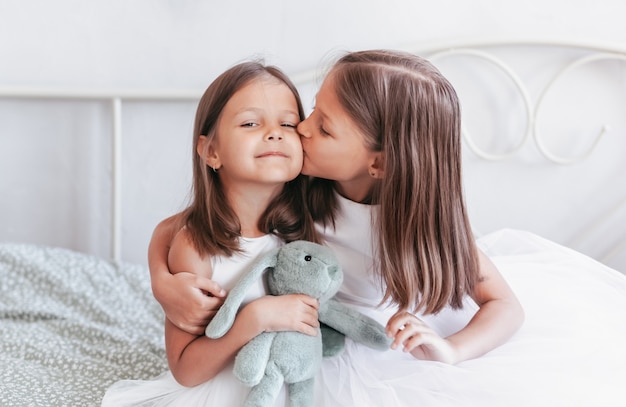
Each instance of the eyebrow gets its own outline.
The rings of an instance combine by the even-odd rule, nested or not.
[[[245,107],[235,112],[235,115],[237,115],[250,112],[260,114],[265,112],[265,109],[256,107]],[[296,116],[299,117],[299,114],[297,110],[284,109],[284,110],[279,111],[279,113],[287,114],[291,114]]]

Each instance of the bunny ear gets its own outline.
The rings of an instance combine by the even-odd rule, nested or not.
[[[223,336],[231,327],[234,322],[236,314],[245,297],[245,295],[251,285],[260,278],[265,270],[269,267],[275,267],[277,262],[277,258],[280,247],[271,251],[256,261],[250,270],[244,274],[236,284],[230,291],[225,301],[207,327],[205,331],[206,336],[213,338],[218,338]]]

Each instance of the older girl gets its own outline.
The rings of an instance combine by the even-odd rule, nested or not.
[[[311,210],[326,241],[340,254],[366,233],[372,218],[374,262],[369,273],[362,267],[350,267],[341,296],[345,301],[373,307],[386,301],[400,309],[388,322],[388,333],[396,339],[392,347],[400,347],[421,359],[437,360],[453,364],[479,356],[506,341],[520,325],[523,315],[519,303],[492,263],[475,246],[463,199],[461,176],[461,148],[459,103],[453,87],[428,61],[414,55],[387,51],[364,51],[346,55],[335,64],[320,88],[313,113],[297,127],[302,137],[304,155],[303,174],[314,176],[309,193]],[[472,297],[480,309],[465,329],[444,339],[437,335],[412,312],[435,315],[447,307],[461,309],[467,296]],[[353,264],[359,253],[347,252],[342,259],[345,264]],[[364,219],[350,219],[360,210]]]

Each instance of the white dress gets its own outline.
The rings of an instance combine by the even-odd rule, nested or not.
[[[315,378],[315,406],[381,406],[390,407],[429,406],[622,406],[626,399],[622,390],[626,371],[626,277],[581,254],[526,232],[504,230],[479,239],[478,244],[497,266],[520,300],[525,310],[526,320],[523,326],[508,342],[479,358],[454,365],[417,360],[399,350],[377,351],[347,340],[345,352],[338,356],[324,360],[321,370]],[[344,272],[344,283],[338,296],[341,301],[385,324],[394,311],[393,307],[377,307],[383,293],[372,271],[371,215],[375,208],[340,198],[340,213],[336,223],[336,231],[319,229],[339,259]],[[240,406],[248,391],[227,369],[212,380],[191,389],[178,386],[168,373],[153,381],[129,381],[116,384],[105,396],[106,405]],[[419,316],[443,337],[455,332],[467,324],[478,308],[470,299],[461,311],[446,309],[434,316]],[[275,406],[289,406],[283,390]]]
[[[169,371],[152,380],[125,380],[114,383],[107,391],[102,400],[102,406],[120,407],[125,406],[232,406],[242,405],[249,389],[234,377],[231,364],[213,379],[199,386],[188,388],[177,383]],[[271,250],[283,245],[282,241],[274,235],[265,235],[257,238],[241,238],[240,242],[243,252],[230,257],[218,256],[212,258],[213,279],[217,282],[227,291],[233,287],[240,276],[258,258]],[[244,304],[267,293],[262,280],[248,289]],[[284,399],[285,395],[283,390],[280,397]]]
[[[481,357],[454,365],[417,360],[399,350],[380,352],[352,343],[342,355],[325,361],[318,382],[323,389],[320,394],[324,406],[551,406],[626,406],[626,394],[623,390],[626,378],[626,276],[576,252],[527,232],[503,230],[478,239],[478,245],[493,261],[518,297],[525,311],[526,319],[519,331],[506,343]],[[374,208],[339,197],[341,216],[337,219],[336,232],[323,231],[329,245],[339,257],[344,269],[345,279],[340,296],[345,303],[351,304],[384,323],[393,310],[376,307],[381,298],[381,291],[372,275],[370,221]],[[445,336],[464,328],[478,308],[470,299],[464,308],[458,312],[448,308],[435,316],[422,317],[435,331]]]

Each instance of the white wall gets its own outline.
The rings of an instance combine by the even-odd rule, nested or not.
[[[314,1],[270,0],[262,1],[168,0],[55,0],[0,0],[0,44],[3,84],[30,85],[203,88],[214,75],[238,60],[257,54],[264,55],[291,73],[316,66],[327,53],[334,50],[381,47],[401,47],[409,44],[463,37],[549,36],[626,43],[626,29],[623,18],[626,7],[621,0],[530,0],[524,1],[478,0],[471,1],[457,0],[428,1],[412,0],[318,0]]]
[[[203,90],[216,75],[234,63],[252,56],[261,56],[292,74],[318,67],[336,51],[370,48],[404,48],[461,38],[552,38],[626,45],[626,3],[620,0],[582,1],[531,0],[522,2],[446,0],[442,1],[386,0],[320,0],[305,2],[282,0],[252,1],[130,0],[85,1],[81,0],[0,0],[0,87],[13,86],[88,88],[161,88]],[[100,103],[0,100],[0,241],[24,241],[63,246],[104,256],[109,255],[110,148],[109,104]],[[195,107],[193,103],[168,104],[131,102],[124,106],[124,145],[123,256],[129,261],[144,262],[147,243],[156,222],[183,207],[188,185],[191,124]],[[510,225],[543,233],[545,225],[528,214],[528,223]],[[467,175],[470,182],[478,187],[488,166]],[[484,233],[506,222],[505,218],[483,223]],[[573,243],[557,232],[547,236],[566,244]],[[491,210],[473,206],[472,211],[485,218]],[[467,192],[471,207],[473,196],[485,192],[476,187]],[[310,106],[313,87],[304,91],[305,103]],[[510,202],[494,202],[499,205],[515,205]]]

